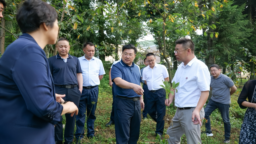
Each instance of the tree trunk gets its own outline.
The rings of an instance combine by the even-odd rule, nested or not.
[[[66,4],[63,0],[63,10],[61,16],[61,18],[59,22],[60,23],[63,21],[64,17],[65,10]],[[57,48],[55,46],[54,55],[58,54],[57,53]],[[59,27],[59,33],[61,29]],[[59,34],[58,37],[59,39]]]
[[[231,78],[234,82],[236,79],[236,74],[234,70],[234,64],[231,65],[231,70],[233,74],[232,74]]]
[[[226,74],[226,66],[224,66],[222,70],[222,73],[225,74]]]
[[[1,26],[2,26],[1,33],[0,46],[1,52],[1,54],[2,56],[5,50],[5,29],[4,31],[5,25],[5,21],[6,20],[2,19]]]
[[[254,62],[250,62],[250,67],[251,71],[250,80],[256,79],[255,78],[255,67]]]

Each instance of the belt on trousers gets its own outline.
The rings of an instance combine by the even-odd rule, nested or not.
[[[126,99],[136,101],[140,100],[140,98],[138,97],[131,98],[120,96],[115,96],[122,99]]]
[[[176,107],[180,110],[190,109],[194,107],[181,107],[183,108]]]
[[[155,92],[162,89],[161,87],[160,89],[156,90],[148,90],[151,92]]]
[[[91,89],[95,87],[97,87],[97,85],[95,86],[83,86],[83,88],[87,89]]]
[[[79,85],[55,85],[55,86],[63,88],[74,88],[78,86]]]

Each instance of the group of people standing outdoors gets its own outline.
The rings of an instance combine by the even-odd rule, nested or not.
[[[95,112],[97,105],[100,81],[105,73],[102,61],[94,56],[95,52],[95,47],[93,43],[87,41],[82,47],[84,55],[78,58],[69,54],[70,47],[68,39],[62,38],[57,39],[59,29],[56,10],[48,4],[40,0],[27,0],[21,6],[16,17],[17,22],[23,34],[7,47],[0,60],[0,116],[0,143],[21,144],[61,144],[65,139],[65,144],[71,144],[73,141],[75,125],[76,129],[75,135],[77,144],[79,144],[84,136],[84,125],[87,124],[87,138],[95,137],[94,125],[96,118]],[[171,124],[167,130],[169,144],[175,144],[180,143],[181,137],[185,133],[188,144],[196,144],[201,143],[201,128],[203,119],[208,120],[205,124],[207,136],[213,136],[211,129],[209,116],[215,109],[219,108],[224,123],[225,135],[224,143],[229,143],[231,127],[229,117],[230,97],[237,89],[232,80],[221,73],[220,67],[215,64],[210,67],[210,73],[207,66],[194,55],[195,47],[193,41],[184,37],[175,42],[175,55],[180,64],[172,80],[180,85],[166,98],[166,91],[162,87],[164,81],[170,81],[166,66],[156,63],[156,56],[149,52],[144,60],[146,67],[140,70],[139,66],[133,63],[138,49],[131,43],[122,47],[122,58],[111,66],[109,83],[112,87],[113,101],[110,121],[107,125],[115,124],[116,144],[136,144],[140,134],[141,110],[143,109],[143,118],[147,118],[147,113],[156,123],[156,129],[155,134],[161,138],[164,133],[164,118],[166,111],[166,107],[173,103],[177,108]],[[241,108],[247,108],[240,133],[239,144],[255,144],[256,108],[256,79],[246,82],[238,99],[239,104]],[[43,50],[47,44],[56,44],[58,54],[48,59]],[[6,5],[5,0],[0,0],[0,18],[4,18],[2,14]],[[62,114],[66,117],[64,140],[63,135]],[[212,95],[205,108],[203,108],[208,98],[211,89]]]

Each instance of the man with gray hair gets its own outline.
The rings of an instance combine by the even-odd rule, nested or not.
[[[172,120],[173,121],[172,125],[168,128],[167,133],[170,136],[168,140],[168,144],[175,144],[180,143],[180,139],[183,134],[185,134],[187,139],[187,144],[201,144],[201,127],[202,123],[201,121],[204,117],[204,111],[203,107],[208,98],[210,89],[210,74],[207,66],[201,61],[197,59],[194,53],[194,45],[192,40],[183,38],[176,41],[176,45],[174,53],[178,61],[183,62],[179,66],[172,81],[173,82],[179,83],[177,90],[171,89],[175,94],[170,94],[168,99],[166,99],[165,103],[168,107],[170,105],[175,97],[175,105],[177,108],[175,115]]]

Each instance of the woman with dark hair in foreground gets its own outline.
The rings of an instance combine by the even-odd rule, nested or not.
[[[48,4],[39,0],[27,0],[22,5],[17,14],[16,18],[19,26],[23,34],[15,41],[7,47],[5,52],[0,60],[0,116],[0,143],[7,144],[54,144],[54,125],[60,120],[60,116],[67,113],[71,113],[73,115],[78,113],[78,109],[73,102],[68,102],[62,105],[56,102],[55,91],[51,75],[47,58],[43,50],[47,44],[53,44],[56,42],[58,34],[58,29],[57,14],[54,8]]]
[[[245,112],[243,123],[241,127],[239,139],[239,144],[255,144],[256,142],[256,109],[256,80],[251,80],[247,82],[246,82],[242,90],[238,99],[238,103],[240,107],[244,109],[247,108],[246,113]]]

